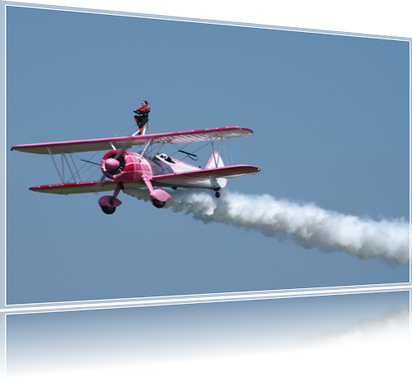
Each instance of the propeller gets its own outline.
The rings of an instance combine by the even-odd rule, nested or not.
[[[121,163],[119,159],[121,158],[123,154],[127,149],[131,147],[131,141],[127,141],[121,145],[119,150],[114,157],[109,157],[109,158],[105,160],[105,166],[106,170],[111,170],[115,171],[120,167]],[[100,182],[96,185],[98,189],[99,188],[103,185],[104,179],[106,177],[105,173],[103,173],[99,181]]]
[[[115,170],[120,166],[120,161],[115,158],[108,158],[105,162],[106,169]]]

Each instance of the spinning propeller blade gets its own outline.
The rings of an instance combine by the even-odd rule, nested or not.
[[[113,160],[115,161],[119,161],[119,159],[123,154],[123,153],[127,151],[127,149],[131,147],[131,140],[127,140],[120,146],[119,150],[114,157],[112,157],[106,160],[105,165],[106,163],[110,166],[111,165],[110,169],[111,168],[115,168],[115,166]],[[98,187],[100,187],[104,181],[105,176],[106,177],[105,173],[103,173],[100,179],[98,184],[95,185]]]

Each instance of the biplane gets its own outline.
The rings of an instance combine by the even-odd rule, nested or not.
[[[137,135],[85,140],[17,145],[10,149],[29,153],[50,155],[61,181],[59,184],[36,186],[28,188],[32,191],[67,195],[77,193],[113,191],[113,194],[101,197],[98,202],[104,213],[111,215],[122,202],[117,197],[121,190],[131,187],[148,189],[151,201],[155,207],[162,208],[171,197],[171,193],[161,188],[207,188],[214,191],[216,198],[220,197],[220,190],[226,186],[227,179],[257,173],[261,169],[250,165],[237,165],[225,166],[220,152],[215,150],[214,142],[230,138],[247,136],[253,134],[252,130],[244,127],[231,126],[216,128],[143,135]],[[165,144],[183,144],[193,142],[210,142],[212,146],[212,154],[204,169],[176,159],[159,152]],[[91,151],[107,151],[101,159],[100,166],[103,175],[100,181],[81,181],[80,176],[72,171],[67,156],[76,153]],[[64,175],[64,166],[69,166],[71,178],[65,182]],[[145,146],[140,153],[129,151],[131,147],[138,145]],[[61,155],[61,171],[53,155]],[[152,150],[156,144],[161,145],[149,154],[149,146]]]

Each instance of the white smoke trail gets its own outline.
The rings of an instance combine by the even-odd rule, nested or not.
[[[274,353],[294,352],[298,351],[322,349],[341,348],[355,346],[385,344],[409,341],[409,313],[408,309],[404,308],[399,310],[389,313],[382,319],[378,319],[362,318],[356,323],[350,325],[344,329],[336,331],[332,330],[327,330],[323,331],[317,336],[307,336],[298,341],[291,347],[280,346]]]
[[[343,251],[364,260],[375,258],[383,258],[390,263],[405,265],[409,263],[409,224],[403,219],[386,220],[376,221],[356,217],[322,209],[314,204],[305,204],[301,205],[284,199],[278,200],[269,195],[246,195],[225,191],[220,199],[215,199],[210,191],[192,190],[180,190],[172,192],[172,197],[167,203],[166,207],[171,207],[174,212],[185,212],[206,223],[211,222],[219,222],[262,232],[265,236],[277,238],[282,241],[289,238],[298,244],[306,248],[318,248],[324,252]],[[150,201],[148,190],[125,188],[125,193],[146,201]]]

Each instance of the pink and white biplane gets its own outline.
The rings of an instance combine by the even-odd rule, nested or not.
[[[172,196],[161,187],[178,188],[208,188],[214,190],[216,197],[220,197],[219,190],[227,185],[227,179],[256,173],[260,171],[258,167],[247,165],[237,165],[225,166],[219,152],[214,149],[213,141],[246,136],[253,134],[253,130],[243,127],[232,126],[216,128],[134,136],[113,137],[109,138],[73,141],[16,145],[10,149],[29,153],[42,154],[50,154],[61,180],[60,184],[36,186],[28,188],[33,191],[58,194],[68,194],[107,191],[114,191],[111,196],[102,196],[98,202],[105,214],[112,214],[121,203],[117,197],[120,191],[130,187],[140,188],[144,187],[148,189],[153,205],[161,209]],[[64,182],[64,161],[72,173],[71,180],[76,180],[66,155],[75,153],[91,151],[104,151],[111,150],[102,157],[100,165],[103,175],[102,180],[98,181],[78,182]],[[191,143],[192,142],[211,142],[213,153],[204,169],[183,162],[159,152],[166,143],[175,144]],[[145,145],[141,153],[126,151],[133,145]],[[53,155],[60,154],[62,163],[62,173],[60,173]],[[149,155],[147,150],[155,144],[161,144],[154,153]]]

